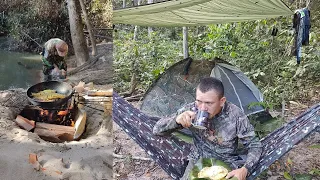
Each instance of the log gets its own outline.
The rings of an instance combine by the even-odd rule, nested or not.
[[[73,139],[75,132],[75,131],[74,127],[68,126],[57,125],[53,124],[41,123],[37,122],[36,125],[34,132],[35,133],[39,135],[42,139],[52,142],[57,142],[72,141],[75,139]]]
[[[112,97],[113,93],[113,90],[111,89],[103,91],[88,91],[88,96],[103,96]]]
[[[60,125],[52,124],[37,122],[36,124],[36,128],[46,129],[51,130],[59,130],[67,132],[71,132],[69,133],[73,132],[74,134],[74,127],[70,126],[64,126]]]
[[[76,68],[70,71],[69,71],[67,75],[69,76],[77,73],[82,71],[86,69],[88,69],[92,66],[98,61],[100,57],[104,56],[104,54],[99,54],[96,56],[91,60],[86,62],[80,66],[79,66]]]
[[[30,131],[35,128],[35,121],[31,120],[28,119],[23,117],[20,115],[18,115],[15,120],[15,121],[19,127],[28,131]]]
[[[127,101],[138,101],[143,99],[143,95],[145,95],[141,93],[142,94],[140,94],[135,95],[128,97],[123,98]]]
[[[84,98],[80,100],[83,102],[108,102],[112,101],[112,97],[103,97],[99,96],[95,97],[91,97],[86,95],[82,97]]]
[[[112,104],[113,106],[112,100],[109,102],[104,102],[104,113],[107,115],[112,115]]]
[[[85,129],[86,122],[86,118],[87,116],[86,111],[80,108],[79,107],[78,112],[75,118],[76,120],[74,128],[75,128],[74,139],[75,140],[79,140],[81,137]]]

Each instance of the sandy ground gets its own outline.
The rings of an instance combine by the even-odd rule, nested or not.
[[[307,174],[314,169],[320,170],[320,148],[311,148],[312,145],[320,145],[320,132],[315,131],[305,138],[290,151],[270,167],[266,172],[266,176],[256,179],[271,180],[285,180],[284,172],[289,172],[292,174]],[[153,160],[139,160],[130,158],[124,159],[114,158],[114,175],[116,180],[150,180],[171,179],[164,170],[162,170]],[[125,155],[128,157],[137,157],[150,158],[146,152],[138,145],[115,123],[113,124],[114,131],[114,153]],[[302,101],[297,104],[290,104],[286,105],[285,118],[288,121],[295,117],[313,105],[320,102],[320,90],[317,95],[307,101]],[[289,168],[285,165],[289,158],[292,163]],[[314,176],[311,180],[320,180],[320,176]],[[139,103],[133,103],[134,107],[139,107]]]
[[[112,164],[113,160],[112,151],[113,151],[112,122],[111,114],[104,113],[101,105],[95,104],[91,106],[102,110],[102,111],[93,109],[86,106],[84,107],[87,113],[86,129],[82,137],[79,141],[75,141],[60,143],[53,143],[42,140],[37,134],[23,130],[16,125],[14,120],[17,115],[25,105],[29,104],[26,95],[26,90],[22,89],[16,89],[14,90],[0,91],[0,163],[0,179],[7,180],[17,180],[21,179],[30,180],[56,180],[60,179],[67,180],[111,180],[113,176]],[[107,89],[112,87],[111,83],[103,83],[101,79],[105,78],[108,82],[112,80],[112,70],[110,64],[112,64],[112,44],[106,44],[102,50],[104,54],[96,66],[89,70],[74,75],[70,77],[70,84],[75,84],[81,80],[83,80],[87,83],[98,79],[98,82],[102,82],[100,85],[94,85],[94,89]],[[35,153],[42,168],[36,171],[29,162],[29,153]],[[86,78],[91,76],[91,79],[86,80]]]
[[[20,129],[13,121],[21,109],[9,107],[11,103],[6,103],[6,106],[0,106],[0,110],[2,115],[0,119],[0,175],[1,179],[71,179],[81,179],[85,180],[92,179],[112,179],[112,134],[107,126],[111,120],[111,115],[106,115],[102,112],[86,108],[87,116],[87,128],[81,140],[61,143],[52,143],[42,140],[37,134]],[[44,168],[37,171],[33,167],[28,161],[30,152],[37,154],[40,165]],[[1,102],[3,103],[13,94],[21,99],[25,93],[22,89],[20,95],[17,95],[17,91],[5,91],[1,92]],[[26,105],[21,102],[14,105]]]

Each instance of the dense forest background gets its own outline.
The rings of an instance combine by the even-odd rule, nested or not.
[[[247,22],[220,24],[197,27],[188,27],[188,33],[189,53],[192,58],[196,60],[208,60],[218,57],[223,59],[240,68],[258,87],[264,95],[265,102],[265,106],[272,107],[280,107],[283,102],[297,100],[309,100],[317,93],[319,93],[320,86],[319,82],[320,74],[320,36],[319,32],[320,28],[320,1],[311,1],[309,8],[311,12],[311,22],[310,45],[302,47],[302,57],[301,64],[297,66],[296,57],[291,55],[291,51],[294,41],[293,17],[281,17],[274,19],[267,19]],[[183,59],[182,40],[182,27],[162,28],[155,28],[141,27],[129,25],[116,25],[114,33],[114,88],[119,92],[127,92],[131,93],[145,92],[146,90],[157,77],[173,64]],[[148,3],[148,1],[134,1],[114,0],[113,5],[114,9],[119,9],[125,7],[129,7]],[[284,1],[293,11],[306,6],[307,1],[289,1]],[[273,28],[278,28],[278,36],[271,36]]]
[[[50,1],[44,0],[32,0],[28,1],[20,0],[6,0],[1,3],[0,10],[1,15],[0,18],[0,35],[9,38],[10,42],[3,45],[3,49],[18,51],[41,52],[41,48],[37,43],[41,45],[45,43],[49,39],[53,37],[58,37],[66,41],[71,48],[69,47],[71,55],[73,52],[71,39],[68,9],[68,1],[60,0],[54,0]],[[87,13],[91,23],[94,28],[101,28],[112,27],[111,20],[112,17],[111,0],[84,0]],[[106,36],[112,37],[112,31],[105,31],[105,29],[100,30],[98,29],[94,34],[102,34]],[[84,32],[87,28],[83,19]],[[95,38],[98,43],[100,38]],[[80,6],[78,1],[76,5]],[[77,12],[81,15],[81,11]],[[81,10],[81,7],[77,8]]]

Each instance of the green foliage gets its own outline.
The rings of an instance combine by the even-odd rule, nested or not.
[[[291,47],[293,44],[293,31],[289,27],[291,24],[291,18],[280,18],[276,19],[217,25],[211,25],[196,36],[190,33],[190,47],[191,54],[197,57],[201,57],[207,59],[211,59],[215,56],[226,60],[240,68],[259,88],[263,92],[266,102],[279,106],[282,100],[288,100],[303,96],[308,90],[308,83],[319,78],[320,67],[318,42],[315,33],[311,33],[310,40],[310,45],[303,47],[302,63],[297,67],[296,58],[290,55]],[[271,36],[271,32],[273,27],[279,28],[279,34],[275,37]],[[302,91],[293,91],[298,88]]]
[[[87,5],[86,3],[87,11],[87,12],[93,27],[101,27],[105,28],[106,27],[111,28],[112,26],[112,4],[111,0],[87,0]],[[104,32],[99,32],[99,34],[102,33]],[[96,32],[98,31],[97,29]]]
[[[24,34],[28,35],[40,44],[44,44],[49,39],[55,37],[61,38],[67,42],[69,46],[69,53],[72,53],[72,44],[70,32],[69,18],[67,4],[60,0],[55,1],[39,0],[32,0],[30,1],[21,1],[23,4],[14,4],[14,2],[7,2],[8,9],[4,11],[6,25],[4,31],[6,32],[17,41],[19,50],[38,52],[42,50],[37,44]],[[110,12],[111,6],[111,0],[86,0],[87,14],[88,12],[93,27],[111,27],[110,23],[112,16]],[[105,35],[107,31],[103,30],[97,30],[96,33]],[[0,26],[0,31],[2,31],[3,26]],[[108,32],[109,36],[113,33]]]
[[[257,121],[254,120],[254,119],[250,121],[251,123],[254,127],[255,131],[257,135],[260,139],[264,137],[278,128],[282,126],[285,122],[285,120],[280,118],[273,118],[266,121],[261,122]]]
[[[19,50],[34,51],[41,52],[42,49],[33,41],[28,37],[24,34],[28,35],[40,44],[44,44],[47,40],[54,37],[58,37],[65,40],[71,45],[71,40],[69,28],[69,24],[67,8],[58,4],[57,2],[46,1],[40,0],[33,0],[29,1],[27,6],[20,6],[10,9],[11,10],[4,13],[7,19],[7,30],[10,36],[14,38],[18,42],[19,46]]]
[[[249,104],[248,109],[250,109],[256,106],[261,106],[265,109],[273,110],[273,105],[266,102],[253,102]]]
[[[319,150],[320,146],[320,145],[311,145],[313,146],[309,146],[309,148],[318,148]]]
[[[292,17],[282,17],[275,19],[262,20],[237,23],[221,24],[198,27],[188,27],[189,45],[189,54],[194,59],[210,59],[217,57],[224,59],[241,69],[254,83],[264,95],[264,105],[274,108],[279,108],[283,100],[286,101],[298,99],[311,98],[309,91],[320,78],[320,37],[318,32],[320,27],[318,21],[320,15],[318,2],[313,2],[312,21],[312,26],[310,36],[310,45],[302,47],[302,57],[301,64],[297,66],[296,57],[291,55],[291,49],[293,45],[294,35],[294,31],[292,27]],[[153,28],[154,33],[153,40],[148,39],[146,28],[140,29],[137,42],[133,42],[133,26],[119,26],[120,31],[115,34],[115,70],[117,71],[115,75],[116,82],[115,86],[117,91],[124,91],[128,89],[130,80],[134,69],[139,74],[139,88],[145,91],[151,83],[173,63],[181,59],[182,47],[181,42],[182,38],[181,34],[182,28],[173,28],[169,29],[159,28]],[[271,34],[273,28],[278,28],[278,36],[272,36]],[[122,2],[118,1],[115,6],[120,7]],[[137,53],[135,57],[133,51],[137,46]],[[133,60],[135,61],[135,68],[132,64]],[[157,51],[159,49],[163,50],[161,52]]]
[[[293,179],[289,172],[284,172],[283,176],[284,176],[285,179],[289,180],[293,180]]]
[[[178,52],[181,52],[181,41],[172,42],[169,37],[162,33],[157,31],[153,32],[151,37],[149,39],[146,29],[139,28],[139,34],[137,35],[138,39],[136,40],[133,39],[133,26],[129,27],[131,31],[130,33],[129,29],[126,31],[119,31],[114,34],[114,59],[113,63],[114,67],[114,88],[118,91],[124,91],[129,89],[131,78],[134,72],[136,74],[139,81],[138,88],[145,90],[149,87],[152,81],[153,81],[168,68],[177,61],[181,59]]]
[[[308,174],[296,174],[294,178],[296,180],[312,180],[312,175]]]
[[[315,168],[313,169],[308,173],[298,174],[299,173],[294,173],[294,170],[292,169],[293,161],[289,158],[288,158],[286,163],[286,167],[287,171],[285,171],[283,175],[285,179],[292,180],[312,180],[313,176],[314,177],[320,176],[320,170]]]
[[[312,169],[309,173],[311,175],[320,176],[320,169],[317,169],[316,168]]]
[[[312,176],[313,178],[312,174],[305,174],[307,173],[303,174],[291,174],[288,172],[284,172],[283,176],[284,176],[285,179],[290,180],[312,180]]]

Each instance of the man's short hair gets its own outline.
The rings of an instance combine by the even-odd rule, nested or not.
[[[221,99],[224,95],[224,87],[222,83],[219,79],[211,77],[207,77],[202,79],[201,78],[199,85],[196,87],[203,93],[205,93],[211,90],[215,90],[218,94]]]

